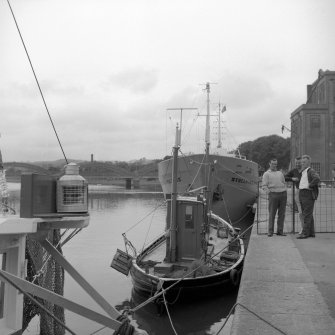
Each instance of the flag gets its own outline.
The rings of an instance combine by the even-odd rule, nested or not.
[[[221,111],[221,113],[225,112],[226,110],[226,106],[224,105]]]

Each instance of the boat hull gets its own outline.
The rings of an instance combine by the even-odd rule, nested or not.
[[[130,269],[130,274],[132,281],[134,290],[141,295],[150,296],[160,292],[163,289],[167,289],[165,294],[167,299],[170,301],[178,298],[185,299],[196,299],[211,296],[218,296],[230,292],[238,287],[240,278],[242,271],[244,259],[244,245],[242,239],[238,239],[237,245],[239,246],[239,255],[235,262],[222,271],[207,275],[192,278],[188,277],[184,278],[166,278],[149,273],[143,266],[139,266],[143,257],[150,255],[153,249],[158,247],[157,243],[150,246],[140,254],[137,258],[132,261],[132,265]],[[164,239],[160,243],[165,244]]]
[[[178,279],[166,281],[163,281],[161,289],[167,289],[166,294],[167,299],[175,299],[179,297],[183,299],[187,298],[198,299],[211,296],[219,296],[236,289],[239,286],[233,283],[230,277],[230,271],[224,273],[220,273],[212,277],[206,277],[184,280],[181,282],[177,283]],[[152,296],[156,293],[160,291],[159,286],[159,280],[154,280],[147,276],[137,269],[133,267],[130,271],[131,276],[134,289],[137,293],[148,296]],[[235,270],[241,272],[243,264],[239,265]],[[168,289],[171,285],[174,288]]]
[[[212,177],[211,190],[213,191],[212,208],[213,212],[229,222],[234,224],[242,220],[250,210],[258,195],[258,182],[259,178],[258,171],[258,165],[251,161],[230,156],[210,155],[209,160],[212,172]],[[177,191],[179,195],[188,191],[206,186],[206,164],[204,164],[204,155],[190,155],[185,157],[178,157]],[[172,179],[172,159],[168,159],[158,163],[158,170],[159,180],[166,198],[170,196],[172,187],[171,183]]]

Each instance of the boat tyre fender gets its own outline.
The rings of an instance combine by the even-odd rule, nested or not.
[[[235,287],[239,285],[240,279],[240,272],[237,270],[236,269],[232,269],[230,272],[230,279],[232,283]]]

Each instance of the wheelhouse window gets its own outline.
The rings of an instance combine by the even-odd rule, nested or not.
[[[188,229],[194,229],[193,211],[193,207],[191,206],[186,206],[185,211],[185,228]]]

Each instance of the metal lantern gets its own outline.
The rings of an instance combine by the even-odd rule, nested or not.
[[[57,182],[57,212],[75,213],[88,211],[88,183],[83,177],[79,175],[79,166],[74,163],[70,163],[65,166],[65,173]]]

